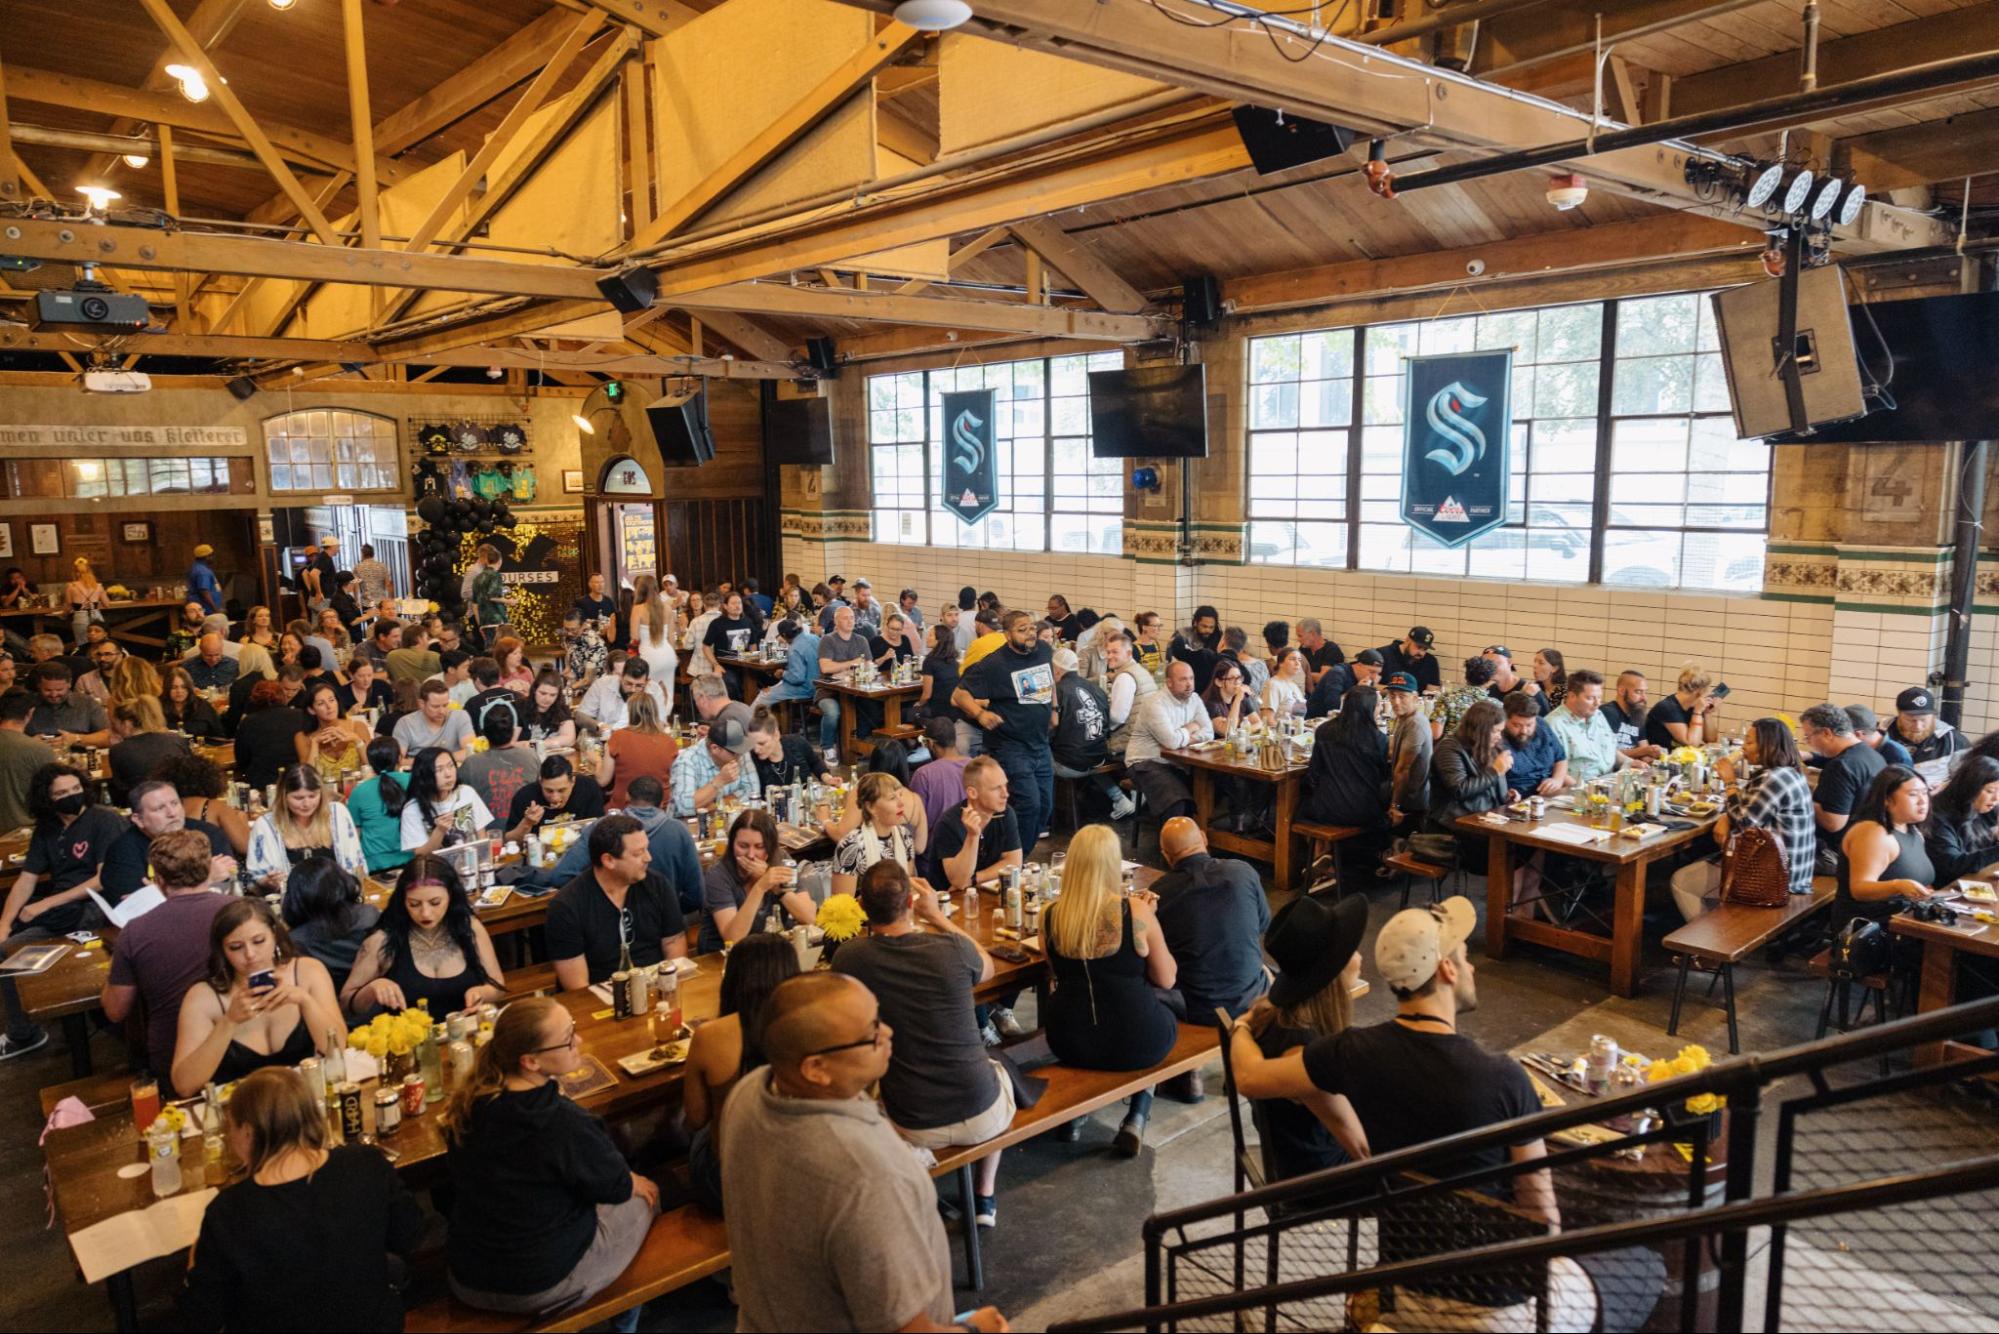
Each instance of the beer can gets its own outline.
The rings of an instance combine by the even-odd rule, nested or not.
[[[631,1017],[630,998],[631,994],[628,988],[629,973],[622,969],[613,973],[610,979],[610,987],[613,1003],[614,1018],[620,1020]]]
[[[401,1118],[401,1102],[397,1089],[382,1086],[374,1093],[375,1117],[375,1133],[379,1138],[396,1134]]]
[[[414,1116],[421,1114],[425,1105],[426,1087],[424,1076],[420,1073],[413,1072],[404,1076],[401,1090],[403,1115]]]
[[[349,1081],[339,1085],[337,1090],[340,1108],[341,1126],[343,1138],[348,1143],[356,1142],[367,1131],[365,1106],[361,1086],[357,1083]]]
[[[447,1018],[447,1040],[468,1037],[476,1028],[478,1022],[472,1013],[465,1011],[451,1013]]]
[[[1614,1038],[1603,1035],[1592,1036],[1585,1080],[1589,1093],[1601,1096],[1610,1092],[1614,1073],[1618,1065],[1620,1054],[1618,1045]]]
[[[643,968],[633,968],[626,982],[627,993],[625,1009],[628,1016],[644,1016],[652,1009],[649,976]]]
[[[321,1059],[315,1056],[306,1058],[299,1063],[298,1069],[313,1097],[317,1099],[323,1099],[325,1092],[325,1079]]]

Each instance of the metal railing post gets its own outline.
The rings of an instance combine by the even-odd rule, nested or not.
[[[1727,1168],[1725,1186],[1725,1203],[1747,1201],[1753,1195],[1756,1170],[1755,1148],[1759,1126],[1763,1088],[1760,1082],[1749,1080],[1730,1095]],[[1747,1276],[1748,1232],[1739,1226],[1724,1232],[1721,1238],[1721,1267],[1715,1329],[1722,1334],[1738,1334],[1742,1329]]]

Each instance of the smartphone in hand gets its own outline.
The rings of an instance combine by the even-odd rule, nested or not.
[[[247,981],[248,989],[252,994],[274,989],[277,984],[274,970],[267,969],[251,974]]]

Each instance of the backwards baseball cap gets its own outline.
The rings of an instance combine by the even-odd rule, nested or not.
[[[1902,692],[1897,696],[1896,703],[1897,712],[1927,715],[1934,715],[1937,711],[1933,694],[1922,687],[1913,687]]]
[[[847,582],[843,575],[837,574],[833,574],[827,581],[828,585],[844,584]]]
[[[1879,729],[1879,719],[1870,707],[1856,704],[1845,706],[1844,710],[1848,716],[1856,732],[1871,732]]]
[[[1514,655],[1510,649],[1502,645],[1487,646],[1483,651],[1484,654],[1504,657],[1511,661]]]
[[[1052,655],[1052,667],[1066,673],[1078,672],[1080,664],[1078,656],[1073,650],[1065,648],[1057,651]]]
[[[1381,654],[1375,649],[1369,648],[1360,651],[1353,657],[1356,664],[1378,667],[1384,666],[1384,660]]]
[[[867,578],[863,577],[856,580],[853,585],[856,588],[873,588],[871,583]]]
[[[1383,926],[1375,945],[1375,962],[1384,979],[1393,990],[1408,992],[1422,988],[1435,974],[1441,961],[1468,939],[1476,924],[1476,914],[1471,902],[1462,896],[1453,896],[1424,909],[1408,909],[1397,913]]]
[[[1383,690],[1392,692],[1419,693],[1419,684],[1411,674],[1404,672],[1397,672],[1388,675],[1380,685]]]
[[[710,727],[706,738],[708,742],[733,754],[739,756],[749,752],[751,742],[746,730],[738,718],[723,716]]]
[[[1423,626],[1415,626],[1409,631],[1408,639],[1423,649],[1428,650],[1432,648],[1434,643],[1434,635],[1430,628]]]

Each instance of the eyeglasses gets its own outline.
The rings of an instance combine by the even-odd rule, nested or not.
[[[533,1050],[531,1054],[541,1054],[554,1051],[574,1049],[579,1045],[579,1032],[573,1025],[565,1041]]]
[[[880,1043],[883,1033],[881,1020],[878,1015],[870,1027],[867,1037],[846,1043],[806,1052],[805,1056],[823,1056],[854,1049],[875,1047]]]

